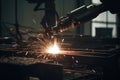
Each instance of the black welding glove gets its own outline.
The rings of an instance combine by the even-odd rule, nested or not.
[[[116,13],[120,13],[120,4],[119,0],[100,0],[103,4],[107,10],[108,10],[112,13],[115,14]]]

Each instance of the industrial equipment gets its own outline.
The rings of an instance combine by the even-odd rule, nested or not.
[[[76,38],[68,37],[64,37],[65,41],[61,42],[59,42],[59,36],[56,36],[57,34],[58,33],[85,22],[90,20],[94,18],[101,13],[108,10],[104,8],[104,4],[95,5],[93,4],[88,6],[84,5],[83,6],[73,10],[68,13],[65,17],[59,18],[55,9],[54,0],[26,0],[32,3],[37,3],[37,4],[34,10],[45,10],[45,15],[42,20],[41,24],[42,24],[45,31],[43,34],[45,36],[41,38],[38,37],[28,42],[22,42],[21,44],[17,45],[16,43],[6,44],[0,44],[0,80],[9,80],[7,79],[14,80],[112,80],[117,80],[118,78],[118,64],[119,44],[119,39],[112,39],[106,38],[108,39],[102,39],[87,37],[84,36]],[[53,54],[51,54],[51,52],[44,51],[49,48],[48,47],[49,45],[53,44],[58,40],[57,44],[60,45],[60,52]],[[38,9],[38,7],[43,3],[45,3],[45,8],[43,9]],[[48,16],[52,15],[51,18]],[[54,43],[49,43],[53,41]],[[56,48],[52,50],[56,50]]]

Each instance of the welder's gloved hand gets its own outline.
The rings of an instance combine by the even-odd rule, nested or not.
[[[100,0],[104,5],[106,9],[110,11],[110,12],[114,14],[119,13],[120,13],[120,4],[119,0]]]

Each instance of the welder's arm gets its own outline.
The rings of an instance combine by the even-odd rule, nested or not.
[[[103,3],[101,4],[104,4],[105,8],[110,11],[110,12],[114,14],[119,13],[120,13],[120,4],[119,0],[99,0]]]
[[[51,28],[53,29],[51,29],[53,33],[56,32],[56,33],[59,32],[69,29],[71,27],[73,27],[80,24],[91,20],[98,16],[99,14],[105,11],[107,11],[107,10],[104,6],[103,4],[96,5],[92,4],[93,5],[86,6],[84,5],[80,7],[69,12],[66,16],[66,17],[61,18],[59,21],[57,26],[53,27]]]

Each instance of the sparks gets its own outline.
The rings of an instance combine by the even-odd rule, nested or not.
[[[61,51],[60,50],[57,44],[55,42],[54,45],[50,47],[49,47],[47,52],[53,54],[57,54]]]
[[[48,53],[52,54],[56,54],[60,53],[60,49],[57,43],[57,40],[55,38],[54,41],[53,45],[48,47],[47,50]]]

